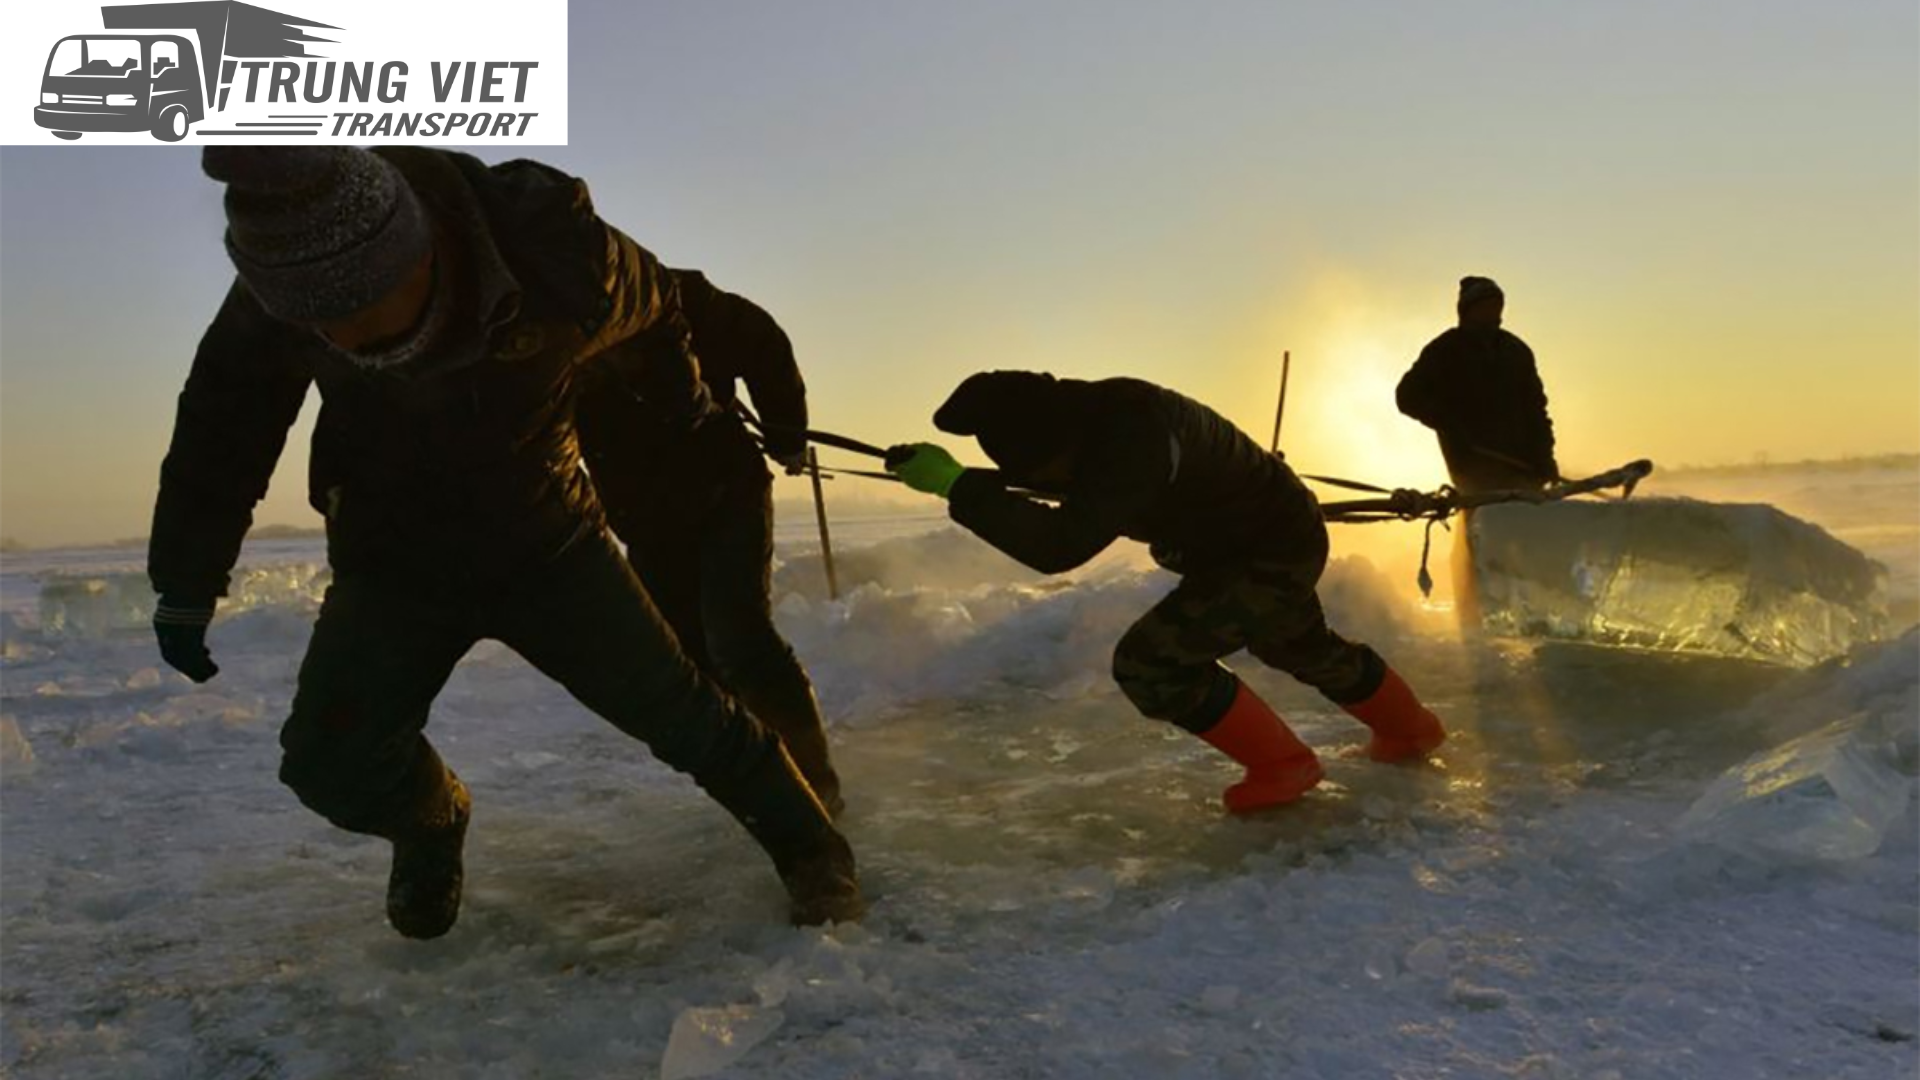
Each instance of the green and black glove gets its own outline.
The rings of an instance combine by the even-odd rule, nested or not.
[[[914,490],[946,498],[955,482],[965,470],[946,449],[931,443],[900,444],[889,448],[885,458],[887,471],[897,477]]]

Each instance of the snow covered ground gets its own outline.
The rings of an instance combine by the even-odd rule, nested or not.
[[[780,618],[819,681],[849,791],[847,822],[875,907],[862,927],[787,929],[777,880],[742,832],[701,795],[499,647],[476,649],[441,698],[431,731],[476,794],[466,909],[452,935],[429,944],[400,940],[382,922],[385,845],[331,830],[275,783],[276,735],[316,600],[318,545],[284,540],[252,548],[249,596],[214,627],[221,677],[197,688],[160,668],[143,626],[136,550],[9,555],[0,577],[0,1073],[13,1078],[756,1077],[1892,1078],[1920,1072],[1920,827],[1912,797],[1920,710],[1920,638],[1911,635],[1811,671],[1562,645],[1462,640],[1408,596],[1401,564],[1337,563],[1325,589],[1337,626],[1380,647],[1456,730],[1436,766],[1390,769],[1353,757],[1363,731],[1314,695],[1242,657],[1236,666],[1326,754],[1331,781],[1299,806],[1252,820],[1227,820],[1215,802],[1233,770],[1197,740],[1134,716],[1104,676],[1111,642],[1168,582],[1123,556],[1066,583],[1039,581],[929,518],[841,526],[846,599],[824,601],[801,521],[791,522]],[[1888,562],[1894,609],[1912,613],[1920,574],[1920,476],[1884,469],[1840,478],[1772,474],[1728,495],[1675,479],[1662,492],[1778,502]],[[1773,797],[1725,802],[1728,770],[1811,734],[1845,763],[1825,780],[1779,774]],[[1837,854],[1807,837],[1877,838]],[[1418,554],[1410,528],[1379,537]]]

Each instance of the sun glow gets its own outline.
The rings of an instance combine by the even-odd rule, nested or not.
[[[1375,484],[1379,486],[1429,489],[1445,481],[1445,469],[1431,431],[1397,411],[1394,389],[1422,346],[1440,327],[1425,327],[1405,318],[1387,320],[1362,307],[1343,307],[1292,353],[1292,371],[1280,445],[1296,470]]]

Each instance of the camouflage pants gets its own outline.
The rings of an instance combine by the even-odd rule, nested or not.
[[[1141,713],[1197,733],[1213,727],[1231,704],[1237,684],[1221,659],[1244,648],[1265,664],[1288,673],[1341,705],[1364,700],[1378,688],[1387,668],[1372,648],[1340,638],[1328,625],[1314,588],[1326,563],[1324,550],[1299,559],[1202,569],[1184,576],[1177,587],[1138,620],[1121,639],[1114,652],[1113,674],[1121,689]]]

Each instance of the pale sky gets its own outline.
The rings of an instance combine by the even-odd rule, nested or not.
[[[819,426],[879,443],[934,437],[930,413],[967,373],[999,367],[1150,378],[1211,403],[1264,441],[1271,428],[1282,350],[1294,354],[1284,445],[1296,467],[1394,485],[1431,483],[1444,475],[1429,433],[1394,410],[1392,386],[1425,342],[1450,324],[1457,278],[1493,275],[1508,291],[1507,324],[1537,352],[1569,474],[1645,456],[1670,465],[1920,451],[1920,9],[1910,0],[1547,3],[1407,0],[1346,4],[1100,0],[573,2],[569,147],[475,151],[490,160],[533,155],[588,178],[603,214],[672,265],[694,266],[773,311],[796,341]],[[196,149],[84,145],[0,150],[0,533],[36,545],[144,535],[177,394],[197,340],[228,284],[218,186],[199,175]],[[258,521],[316,524],[303,499],[311,400]]]

